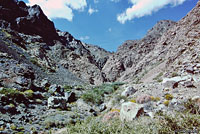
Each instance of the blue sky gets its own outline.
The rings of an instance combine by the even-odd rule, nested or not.
[[[188,13],[196,4],[199,0],[22,0],[31,5],[36,4],[40,5],[45,13],[54,23],[57,28],[63,31],[67,31],[71,33],[74,37],[81,40],[86,43],[91,44],[97,45],[110,51],[116,51],[117,47],[127,40],[139,39],[143,37],[149,29],[155,25],[157,21],[165,19],[170,20],[178,21]]]

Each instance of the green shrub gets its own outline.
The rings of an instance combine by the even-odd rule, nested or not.
[[[156,102],[159,101],[160,101],[160,97],[157,97],[151,96],[151,100]]]
[[[39,67],[41,67],[41,65],[39,63],[37,58],[36,57],[32,57],[31,59],[30,57],[30,62],[31,62],[35,65]]]
[[[65,92],[71,91],[73,88],[72,86],[66,85],[63,87]]]
[[[103,93],[102,95],[101,91],[94,89],[95,91],[92,90],[88,91],[81,96],[83,97],[81,97],[84,101],[93,103],[94,104],[101,104],[103,100]]]
[[[105,95],[106,94],[111,94],[117,90],[118,88],[119,90],[119,85],[121,84],[117,83],[113,83],[111,84],[103,84],[99,86],[95,87],[92,89],[87,91],[82,95],[82,99],[87,102],[91,102],[91,103],[99,105],[100,104],[103,102]]]
[[[166,106],[168,106],[170,101],[168,100],[167,100],[162,103]]]

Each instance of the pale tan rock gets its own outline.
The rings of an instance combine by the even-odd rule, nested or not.
[[[129,102],[125,102],[124,104],[123,102],[120,112],[120,117],[121,121],[131,121],[135,119],[135,118],[140,116],[144,111],[143,110],[143,105],[135,103]]]

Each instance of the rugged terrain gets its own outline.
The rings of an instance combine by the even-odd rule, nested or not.
[[[45,15],[38,5],[28,6],[23,1],[7,0],[1,0],[0,3],[0,133],[5,134],[16,134],[29,133],[33,134],[42,133],[129,133],[128,130],[132,133],[169,133],[186,128],[190,130],[194,130],[200,128],[200,122],[199,118],[200,108],[200,29],[200,2],[183,18],[177,22],[166,20],[159,21],[153,28],[149,30],[146,36],[139,40],[129,40],[122,44],[115,53],[111,53],[97,46],[84,43],[76,39],[68,32],[64,32],[55,28],[53,23]],[[184,115],[175,116],[176,111],[178,113],[188,113]],[[132,127],[128,122],[132,121]]]

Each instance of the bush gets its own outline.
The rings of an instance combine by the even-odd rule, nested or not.
[[[82,99],[87,102],[91,102],[91,103],[99,105],[99,104],[103,103],[103,102],[105,95],[106,94],[110,94],[116,91],[119,87],[119,83],[116,84],[114,83],[110,84],[103,84],[100,86],[95,87],[92,89],[87,91],[82,95]]]
[[[169,100],[167,100],[162,103],[166,106],[170,105],[169,104]]]
[[[170,94],[166,94],[165,97],[166,100],[172,100],[173,98],[174,97]]]
[[[162,82],[163,80],[160,78],[163,76],[163,72],[161,72],[154,78],[152,79],[155,80],[158,82]]]
[[[137,100],[133,99],[131,100],[130,101],[130,102],[135,103],[137,102],[135,101]]]
[[[72,86],[66,85],[63,87],[65,92],[71,91],[73,88]]]
[[[35,65],[39,67],[41,67],[41,65],[39,63],[37,58],[36,57],[32,57],[31,59],[30,57],[30,62],[31,62]]]
[[[179,75],[175,72],[173,72],[172,75],[172,77],[175,77]]]
[[[112,109],[111,112],[120,112],[120,109]]]
[[[160,97],[157,97],[151,96],[151,100],[153,101],[157,101],[155,102],[160,101]]]

